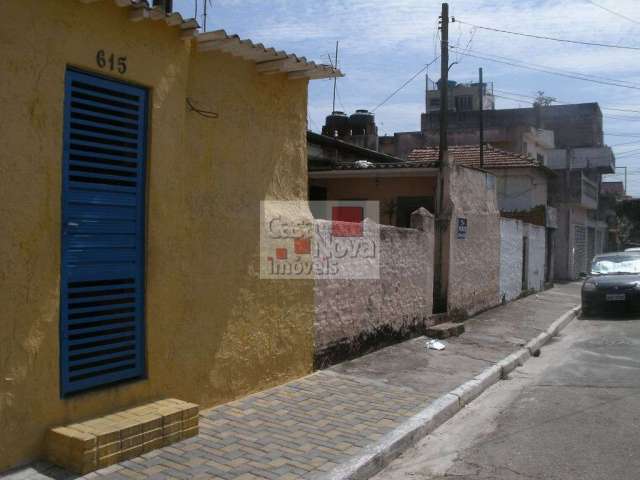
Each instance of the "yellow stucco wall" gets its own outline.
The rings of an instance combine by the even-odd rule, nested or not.
[[[0,470],[39,456],[45,431],[51,426],[89,418],[156,398],[172,396],[210,406],[309,372],[313,364],[313,286],[311,281],[258,281],[259,201],[265,199],[306,199],[306,80],[288,81],[284,75],[259,76],[251,63],[220,53],[196,53],[179,36],[179,30],[160,22],[129,22],[128,11],[106,1],[86,5],[76,0],[7,0],[2,4],[3,20],[0,24],[0,132],[0,306]],[[112,77],[148,87],[151,92],[147,198],[146,325],[147,379],[61,399],[59,389],[59,308],[62,127],[65,68],[69,65],[101,73],[94,59],[99,49],[128,57],[128,73]],[[219,120],[206,119],[185,109],[186,96],[202,107],[219,112]],[[308,216],[304,210],[287,214]]]

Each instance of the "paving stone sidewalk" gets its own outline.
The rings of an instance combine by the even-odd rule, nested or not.
[[[450,391],[519,348],[571,308],[579,303],[579,285],[567,284],[486,312],[466,322],[467,332],[461,337],[448,340],[444,352],[425,351],[423,338],[416,338],[269,390],[202,412],[198,436],[90,474],[83,478],[128,479],[132,478],[177,479],[322,479],[328,472],[357,455],[440,396]],[[42,461],[4,475],[8,480],[76,477]]]

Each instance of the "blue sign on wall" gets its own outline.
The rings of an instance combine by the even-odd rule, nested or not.
[[[468,223],[466,218],[458,218],[457,221],[457,239],[467,239]]]

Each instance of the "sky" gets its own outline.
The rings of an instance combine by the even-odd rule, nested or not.
[[[528,107],[538,90],[565,103],[598,102],[603,110],[605,142],[615,150],[617,167],[628,167],[628,194],[640,197],[640,51],[570,44],[515,36],[474,28],[467,24],[559,38],[640,48],[640,0],[593,0],[601,8],[586,0],[450,0],[450,15],[460,21],[450,25],[450,43],[473,55],[505,57],[510,60],[589,75],[598,81],[621,83],[627,87],[607,85],[563,77],[452,53],[450,79],[462,82],[476,81],[479,67],[483,67],[485,81],[493,84],[495,93],[505,98],[496,98],[496,108]],[[329,63],[329,55],[334,56],[336,40],[340,42],[339,67],[347,75],[337,81],[336,109],[351,113],[359,108],[373,109],[439,54],[439,33],[437,27],[441,4],[438,0],[209,0],[207,30],[224,29],[228,32],[321,63]],[[420,130],[420,114],[424,111],[425,75],[421,74],[375,112],[380,134]],[[319,131],[332,108],[333,80],[313,80],[309,89],[309,129]],[[196,0],[174,0],[174,8],[187,17],[194,17]],[[433,80],[439,79],[439,61],[426,71]],[[202,16],[204,0],[198,0],[198,23],[205,25]],[[619,176],[607,176],[604,180],[623,180],[623,169],[618,169]],[[623,112],[606,108],[636,110]]]

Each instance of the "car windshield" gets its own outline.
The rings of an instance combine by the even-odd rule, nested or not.
[[[614,255],[609,255],[595,258],[592,264],[591,273],[595,275],[612,274],[640,274],[640,255],[627,255],[618,254]]]

